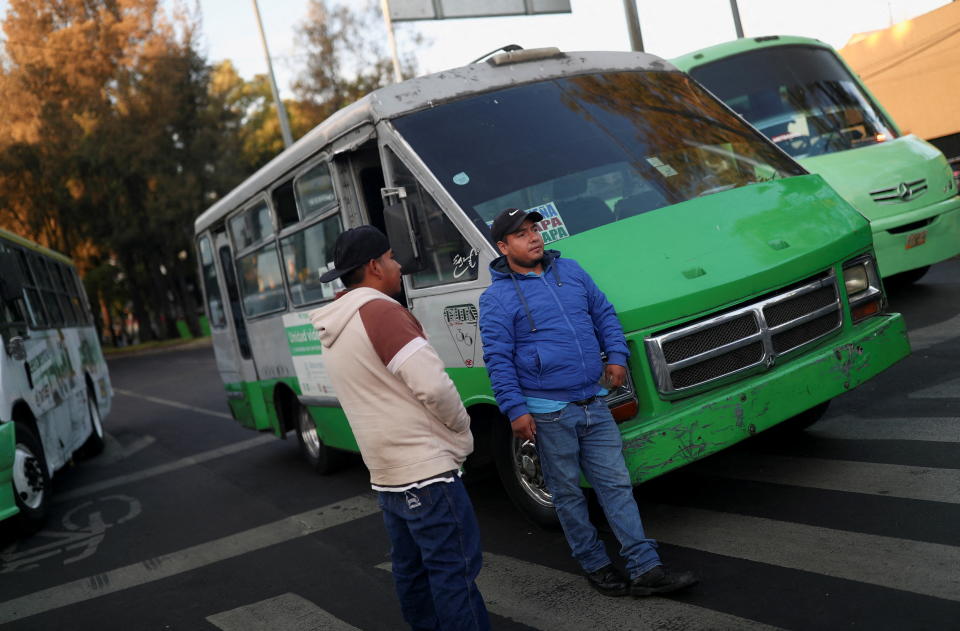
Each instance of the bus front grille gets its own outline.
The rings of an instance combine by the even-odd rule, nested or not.
[[[666,398],[678,398],[704,390],[752,373],[770,369],[780,357],[797,351],[839,329],[842,323],[842,312],[835,274],[831,271],[759,298],[747,304],[647,337],[645,344],[659,392]]]

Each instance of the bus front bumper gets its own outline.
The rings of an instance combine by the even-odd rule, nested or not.
[[[940,262],[960,253],[960,196],[956,196],[912,212],[871,222],[871,226],[879,268],[883,277]],[[903,230],[914,223],[918,224],[915,229]],[[931,219],[928,225],[919,225]]]
[[[621,427],[624,445],[624,455],[634,485],[717,452],[854,388],[880,373],[910,353],[905,324],[900,314],[881,314],[845,330],[841,335],[825,342],[821,346],[761,374],[698,397],[695,405],[676,402],[675,410],[648,421],[626,422]]]
[[[14,422],[1,422],[0,427],[0,520],[11,517],[19,512],[15,499],[12,478],[15,450]]]

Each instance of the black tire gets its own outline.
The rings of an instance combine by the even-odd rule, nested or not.
[[[51,481],[48,473],[42,444],[32,428],[25,423],[15,422],[15,453],[13,477],[13,487],[16,504],[20,512],[13,518],[19,531],[24,534],[34,533],[42,527],[45,521],[51,493]]]
[[[335,472],[343,466],[346,460],[345,452],[326,446],[320,438],[314,421],[307,408],[299,403],[294,403],[294,420],[300,451],[303,457],[314,471],[322,475],[326,475]]]
[[[88,387],[86,409],[87,419],[91,429],[91,434],[84,443],[75,453],[82,458],[91,458],[100,454],[104,448],[104,431],[101,417],[95,394],[93,388]]]
[[[820,420],[826,413],[830,404],[830,399],[784,421],[779,424],[760,434],[758,437],[764,440],[778,441],[784,439],[789,439],[796,436]]]
[[[494,446],[496,467],[504,489],[512,502],[527,519],[544,528],[555,529],[559,527],[559,521],[551,497],[544,484],[536,450],[532,443],[520,441],[513,436],[509,422],[499,418],[494,426]]]
[[[921,267],[909,270],[890,276],[884,281],[892,288],[906,287],[916,283],[929,271],[930,266]]]

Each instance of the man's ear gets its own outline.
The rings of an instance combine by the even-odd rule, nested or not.
[[[506,255],[508,252],[508,248],[507,244],[503,241],[499,241],[498,243],[497,241],[497,246],[501,253],[501,254]]]

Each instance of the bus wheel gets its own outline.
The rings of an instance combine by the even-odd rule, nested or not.
[[[919,281],[929,270],[931,266],[926,266],[909,270],[895,274],[885,279],[885,283],[889,284],[893,288],[905,287],[913,284]]]
[[[514,437],[508,422],[496,422],[495,427],[495,462],[502,484],[512,502],[528,519],[541,526],[554,529],[560,525],[553,505],[552,498],[545,485],[535,445],[529,441],[524,441]]]
[[[87,416],[91,431],[90,435],[81,447],[77,451],[78,455],[85,458],[93,457],[100,454],[104,448],[104,431],[102,423],[102,419],[93,388],[88,388],[87,395]]]
[[[19,529],[26,534],[32,533],[40,529],[45,519],[51,486],[41,442],[29,425],[18,422],[15,425],[15,449],[12,481],[16,504],[20,511],[16,518]]]
[[[296,404],[296,430],[301,453],[312,469],[318,473],[324,475],[334,472],[343,464],[344,454],[338,450],[326,446],[320,438],[314,420],[305,406]]]

